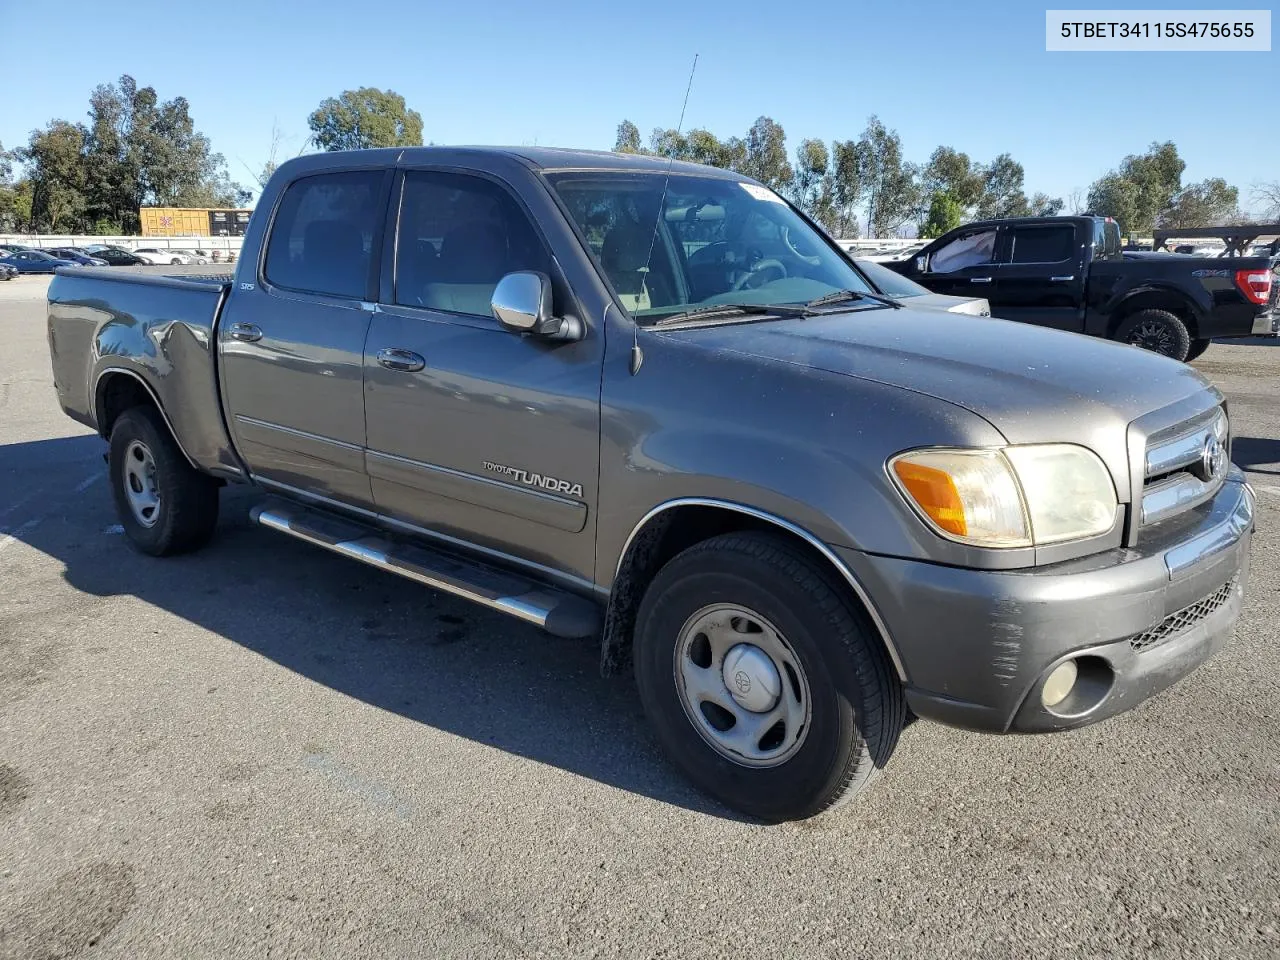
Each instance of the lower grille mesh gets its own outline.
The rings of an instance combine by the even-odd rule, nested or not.
[[[1154,627],[1129,639],[1132,649],[1139,652],[1151,648],[1190,628],[1209,616],[1229,600],[1235,591],[1237,579],[1233,578],[1213,593],[1199,601],[1170,615]]]

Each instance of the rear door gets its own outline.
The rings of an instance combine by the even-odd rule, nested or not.
[[[492,316],[490,302],[495,285],[506,272],[535,269],[554,278],[556,314],[580,313],[558,271],[552,249],[523,204],[505,182],[473,172],[424,168],[404,171],[397,186],[399,219],[391,270],[384,270],[382,302],[373,320],[365,355],[365,407],[368,429],[368,468],[379,513],[412,529],[455,539],[514,559],[564,570],[586,581],[594,575],[594,519],[599,471],[600,387],[603,339],[587,318],[588,334],[580,342],[553,342],[506,332]]]
[[[1001,262],[990,297],[992,316],[1075,332],[1084,331],[1085,265],[1088,245],[1093,239],[1070,222],[1020,223],[1006,227],[1001,243]]]
[[[933,292],[962,297],[985,297],[990,299],[997,271],[996,254],[999,231],[996,226],[987,225],[957,232],[940,246],[927,254],[926,272],[911,276]]]
[[[363,353],[373,308],[390,170],[366,168],[325,173],[299,179],[285,188],[274,213],[255,283],[242,283],[230,298],[218,330],[225,408],[236,444],[254,476],[265,484],[371,510],[372,499],[364,463]]]

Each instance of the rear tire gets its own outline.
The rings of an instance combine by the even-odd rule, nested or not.
[[[1212,341],[1208,339],[1197,339],[1192,341],[1191,347],[1184,361],[1189,362],[1203,355],[1210,345]]]
[[[178,447],[158,411],[150,407],[138,406],[126,410],[116,421],[111,432],[108,466],[113,496],[120,522],[131,543],[142,552],[154,556],[166,556],[193,550],[203,545],[211,538],[217,523],[219,508],[219,487],[217,481],[193,469]]]
[[[1192,339],[1186,324],[1176,315],[1169,311],[1158,309],[1144,309],[1126,317],[1117,328],[1114,339],[1149,350],[1185,362],[1192,345]]]
[[[638,611],[634,654],[635,674],[644,711],[671,759],[695,785],[731,808],[769,823],[810,817],[858,794],[889,760],[905,721],[904,693],[885,652],[862,611],[826,571],[785,539],[767,534],[747,533],[718,536],[689,548],[667,563],[652,580]],[[773,701],[749,702],[763,691],[772,691]]]

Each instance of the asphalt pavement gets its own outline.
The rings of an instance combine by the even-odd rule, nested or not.
[[[1229,395],[1238,460],[1260,492],[1252,578],[1242,621],[1226,650],[1177,686],[1131,713],[1083,730],[1046,737],[987,737],[919,722],[908,728],[885,774],[859,801],[810,822],[772,827],[745,822],[688,787],[664,760],[644,723],[630,678],[602,680],[592,644],[563,640],[248,524],[252,490],[226,490],[218,538],[197,555],[157,561],[130,550],[113,515],[98,438],[60,414],[51,384],[40,278],[0,283],[0,959],[248,957],[702,957],[1013,958],[1174,957],[1273,958],[1280,956],[1280,600],[1280,344],[1213,345],[1197,365]]]

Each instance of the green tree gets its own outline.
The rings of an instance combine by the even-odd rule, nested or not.
[[[1146,154],[1127,156],[1118,168],[1096,181],[1090,189],[1089,207],[1095,213],[1114,217],[1125,229],[1138,234],[1148,234],[1165,213],[1170,210],[1181,189],[1181,178],[1185,165],[1172,142],[1152,143]],[[1123,219],[1117,206],[1122,196],[1124,205],[1123,212],[1128,219]],[[1122,180],[1125,186],[1117,186]]]
[[[1041,217],[1056,216],[1062,212],[1065,204],[1063,199],[1051,197],[1041,192],[1036,192],[1028,203],[1027,215]]]
[[[1143,232],[1135,224],[1138,220],[1139,199],[1138,189],[1134,183],[1118,173],[1113,172],[1104,176],[1092,184],[1089,190],[1086,209],[1097,215],[1112,217],[1119,225],[1122,231],[1129,233]]]
[[[61,120],[53,120],[42,130],[33,131],[27,147],[21,152],[21,160],[25,163],[32,188],[32,206],[29,226],[36,232],[55,232],[72,229],[82,224],[85,202],[84,170],[81,159],[86,133],[84,127]]]
[[[976,206],[982,198],[985,185],[982,169],[971,161],[968,155],[946,146],[939,146],[930,157],[921,171],[921,185],[925,196],[929,198],[939,193],[944,193],[965,212]]]
[[[863,146],[859,141],[846,140],[833,142],[830,169],[834,223],[836,236],[845,238],[858,236],[858,208],[865,197],[869,170]]]
[[[784,128],[770,118],[762,116],[752,125],[743,143],[743,156],[735,169],[776,190],[784,189],[791,183],[794,174],[787,156]]]
[[[1229,185],[1221,178],[1212,178],[1183,188],[1160,217],[1161,226],[1180,228],[1203,227],[1221,225],[1240,218],[1238,188]]]
[[[321,149],[329,151],[402,146],[422,146],[422,115],[407,107],[404,97],[392,91],[366,87],[345,91],[337,97],[325,99],[310,116],[308,121],[315,142]]]
[[[961,225],[964,219],[964,208],[956,198],[946,191],[935,191],[932,195],[929,208],[924,221],[919,225],[918,234],[919,238],[932,239],[938,237]]]
[[[859,142],[859,148],[864,166],[867,197],[867,216],[869,231],[874,237],[885,237],[893,234],[917,212],[920,195],[918,167],[903,160],[900,138],[895,131],[887,129],[876,116],[872,114]]]
[[[1007,152],[996,157],[991,163],[980,168],[984,186],[976,210],[978,218],[985,219],[1026,216],[1031,211],[1023,189],[1025,172],[1023,166],[1015,161]]]
[[[641,144],[639,130],[633,122],[624,119],[617,127],[614,152],[635,154],[646,152]]]
[[[797,149],[792,186],[792,195],[797,205],[830,232],[835,230],[837,218],[834,199],[830,152],[823,140],[807,139],[800,143]]]

